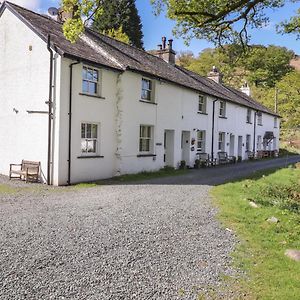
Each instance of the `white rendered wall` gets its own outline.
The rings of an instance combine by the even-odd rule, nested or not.
[[[101,88],[101,95],[104,99],[80,95],[82,91],[82,70],[83,64],[73,65],[73,81],[72,104],[72,128],[71,151],[71,183],[75,183],[83,181],[88,181],[112,177],[116,174],[116,122],[115,118],[116,110],[116,98],[118,73],[105,69],[100,68]],[[58,134],[59,154],[58,162],[59,166],[57,185],[67,184],[68,172],[68,150],[69,128],[69,93],[70,65],[73,61],[64,58],[62,59],[61,74],[61,79],[60,109],[58,117],[60,125]],[[93,123],[97,123],[99,131],[98,134],[98,141],[99,151],[96,155],[104,157],[90,158],[82,158],[81,149],[81,122]]]
[[[22,159],[37,161],[41,161],[42,173],[47,176],[47,140],[48,118],[48,114],[28,114],[26,110],[45,111],[49,108],[45,103],[48,99],[49,54],[46,47],[46,43],[41,40],[38,36],[16,17],[12,13],[6,9],[0,18],[0,104],[1,108],[0,113],[0,173],[8,175],[9,167],[9,163],[21,163]],[[14,109],[18,111],[18,113],[14,112]]]

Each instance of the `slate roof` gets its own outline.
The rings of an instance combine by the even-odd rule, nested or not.
[[[20,19],[45,41],[50,33],[51,39],[51,45],[60,55],[89,62],[116,70],[122,72],[126,70],[137,72],[176,84],[209,95],[228,101],[273,115],[278,116],[276,114],[240,91],[224,85],[216,83],[212,80],[175,65],[170,64],[159,58],[147,52],[118,41],[87,28],[82,38],[73,44],[66,40],[62,31],[62,24],[49,17],[33,12],[10,2],[5,1],[0,8],[0,14],[6,7]]]

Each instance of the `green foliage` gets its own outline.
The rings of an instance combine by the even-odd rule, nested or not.
[[[104,13],[93,18],[93,22],[92,27],[99,32],[113,30],[118,30],[122,27],[124,33],[128,36],[130,44],[135,46],[139,48],[143,48],[143,42],[142,23],[135,4],[135,0],[107,0],[103,2],[102,10],[103,8]]]
[[[178,36],[182,36],[189,42],[193,38],[205,39],[219,45],[237,43],[245,46],[252,37],[247,33],[249,29],[265,27],[269,22],[269,18],[266,14],[272,9],[278,9],[291,2],[287,0],[215,0],[211,1],[203,0],[151,0],[158,14],[165,10],[168,17],[177,22],[173,32]],[[299,32],[299,11],[298,14],[280,26],[283,33],[295,32]]]
[[[123,41],[127,42],[126,35],[129,39],[129,43],[139,48],[143,47],[142,37],[143,37],[141,20],[138,13],[135,3],[135,0],[62,0],[62,10],[70,14],[70,18],[64,23],[63,28],[64,34],[68,40],[74,43],[79,38],[80,34],[84,31],[84,27],[93,21],[93,28],[101,32],[105,32],[109,35],[114,36]]]
[[[80,35],[84,30],[84,26],[88,23],[91,18],[96,18],[103,14],[103,0],[61,0],[61,6],[63,11],[70,14],[70,18],[66,20],[63,26],[63,32],[66,37],[70,42],[75,43],[78,39]]]
[[[292,70],[289,64],[295,53],[283,47],[269,45],[268,47],[260,46],[253,46],[246,52],[238,45],[229,45],[223,48],[206,49],[201,52],[197,58],[188,53],[181,53],[178,57],[178,63],[183,66],[191,70],[204,76],[211,70],[212,66],[216,66],[224,75],[224,81],[232,86],[240,88],[243,82],[246,81],[251,85],[270,87],[272,87],[286,74]]]
[[[239,279],[237,288],[243,291],[243,299],[297,299],[300,292],[299,279],[300,281],[299,265],[283,255],[286,249],[300,249],[300,214],[282,204],[286,202],[300,188],[296,184],[300,179],[300,169],[289,168],[281,170],[257,173],[253,178],[219,186],[213,189],[213,193],[216,204],[219,208],[219,216],[225,226],[233,230],[241,242],[233,254],[236,266],[246,271],[246,276]],[[272,224],[265,221],[273,216],[279,219],[279,223]],[[250,199],[260,204],[258,209],[252,208],[249,204]]]
[[[130,42],[129,38],[126,33],[123,32],[123,28],[121,27],[115,30],[116,29],[112,29],[114,28],[104,31],[103,30],[103,34],[104,34],[110,37],[125,43],[127,44],[131,43]]]

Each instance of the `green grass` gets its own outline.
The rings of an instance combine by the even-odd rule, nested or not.
[[[216,204],[219,208],[219,217],[223,224],[234,231],[241,242],[233,254],[236,266],[246,271],[247,276],[243,279],[239,279],[233,288],[242,291],[245,295],[242,299],[300,299],[300,264],[291,260],[283,255],[286,249],[300,249],[300,219],[299,208],[300,200],[299,196],[300,176],[300,169],[289,168],[276,171],[270,171],[263,173],[257,173],[253,178],[226,184],[215,187],[212,192]],[[281,221],[276,224],[270,224],[266,220],[273,215]],[[257,202],[260,208],[253,208],[248,205],[250,200]]]
[[[149,179],[159,178],[163,177],[176,176],[180,175],[185,174],[189,171],[185,169],[176,169],[169,167],[165,167],[167,168],[160,169],[159,171],[149,172],[143,172],[135,174],[128,174],[120,176],[105,180],[101,180],[93,182],[82,183],[78,184],[75,185],[76,188],[85,188],[94,187],[98,185],[126,183],[141,181]]]
[[[19,191],[15,188],[5,184],[0,184],[0,195],[3,194],[12,194],[17,192]]]

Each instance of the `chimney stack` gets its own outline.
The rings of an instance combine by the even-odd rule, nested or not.
[[[222,82],[223,74],[219,72],[219,71],[216,66],[213,66],[212,70],[209,72],[207,77],[212,80],[216,82],[217,83],[221,84]]]
[[[248,96],[251,96],[251,91],[249,86],[247,82],[243,82],[245,83],[243,84],[240,90],[245,94]]]
[[[162,37],[162,44],[160,44],[158,45],[158,49],[154,51],[151,51],[152,54],[161,58],[167,62],[171,64],[175,64],[175,59],[176,53],[173,49],[173,40],[171,39],[168,40],[168,45],[166,37]]]

